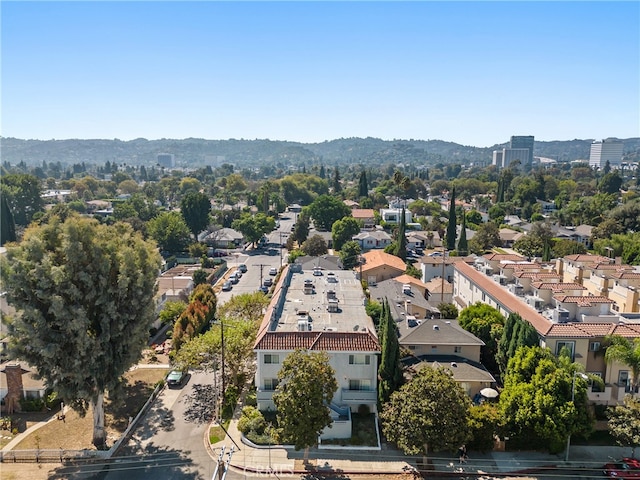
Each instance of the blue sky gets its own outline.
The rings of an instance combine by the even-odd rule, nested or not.
[[[438,139],[482,147],[508,141],[511,135],[534,135],[538,141],[640,136],[640,2],[456,2],[100,2],[13,2],[1,1],[1,136],[44,139],[83,138],[151,138],[263,139],[317,142],[344,137],[376,137],[386,139]]]

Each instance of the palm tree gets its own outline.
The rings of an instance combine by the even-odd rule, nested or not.
[[[605,360],[609,363],[616,361],[625,365],[631,369],[631,383],[633,392],[637,392],[640,379],[640,338],[629,339],[618,335],[610,335],[605,338],[609,345],[606,349],[605,354]]]

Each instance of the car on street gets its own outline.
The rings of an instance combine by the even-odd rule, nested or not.
[[[229,281],[225,281],[222,286],[222,291],[231,291],[232,289],[232,285],[231,281],[227,280]]]
[[[313,276],[321,276],[323,275],[322,270],[320,267],[315,267],[313,270]]]
[[[237,284],[239,281],[239,277],[235,275],[231,275],[229,278],[229,281],[233,284]]]
[[[327,282],[330,283],[338,283],[338,282],[337,278],[333,272],[329,272],[327,275]]]
[[[276,276],[278,272],[277,268],[273,267],[269,269],[269,275],[274,276]]]
[[[168,388],[178,388],[183,386],[186,380],[188,375],[186,370],[172,370],[168,375],[166,381]]]
[[[269,287],[262,285],[259,289],[262,293],[267,294],[269,291]]]
[[[266,278],[265,280],[264,278],[263,284],[264,286],[269,287],[273,285],[273,280],[270,278]]]
[[[246,264],[240,264],[238,267],[238,271],[242,272],[240,273],[245,273],[247,272],[247,268]]]
[[[607,477],[625,480],[636,479],[640,479],[640,461],[636,459],[628,457],[625,457],[618,461],[608,463],[604,465],[603,472]]]

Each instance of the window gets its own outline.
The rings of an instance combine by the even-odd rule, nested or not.
[[[437,350],[437,346],[436,345],[432,345],[431,348],[432,351],[436,351]]]
[[[264,357],[264,363],[267,364],[279,364],[279,355],[275,354],[265,354]]]
[[[408,348],[410,350],[415,350],[416,348],[416,346],[414,345],[409,345]]]
[[[371,380],[367,379],[350,379],[349,382],[349,390],[371,391]]]
[[[591,391],[594,392],[603,392],[604,390],[599,384],[590,379],[589,380],[589,384],[591,387]],[[603,374],[600,372],[588,372],[590,376],[596,376],[601,378],[602,379]]]
[[[558,341],[556,344],[556,355],[559,356],[564,348],[566,348],[572,361],[574,361],[575,342],[571,341]]]
[[[628,392],[630,388],[630,380],[629,371],[624,370],[620,370],[618,376],[618,384],[625,387],[625,391]]]
[[[271,379],[265,379],[264,382],[264,390],[267,391],[274,391],[278,385],[279,382],[277,378],[273,378]]]
[[[593,352],[595,352],[599,351],[601,346],[600,342],[591,342],[589,346],[589,350]]]
[[[370,357],[369,355],[359,354],[351,354],[353,355],[349,355],[349,364],[352,365],[369,365],[370,363]]]
[[[455,346],[454,349],[454,353],[461,353],[462,351],[462,347],[460,346]]]

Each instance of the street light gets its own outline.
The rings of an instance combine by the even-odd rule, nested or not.
[[[583,373],[578,372],[574,372],[572,379],[572,389],[571,402],[575,404],[575,385],[576,377],[578,376],[584,380],[588,380],[588,376]],[[569,462],[569,456],[571,436],[571,432],[570,430],[567,439],[566,451],[565,456],[565,462]]]

